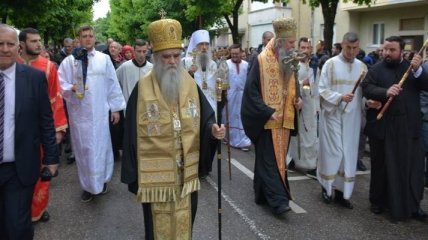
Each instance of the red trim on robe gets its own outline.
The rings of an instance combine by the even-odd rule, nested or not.
[[[54,125],[57,133],[59,131],[64,131],[68,126],[68,122],[65,114],[64,105],[61,93],[60,86],[56,65],[52,62],[45,58],[40,56],[34,60],[27,62],[23,59],[19,57],[17,58],[17,62],[29,65],[41,71],[45,72],[47,78],[48,84],[48,93],[50,101],[53,114]],[[32,203],[32,221],[38,221],[46,209],[48,204],[49,198],[49,190],[50,182],[41,182],[40,177],[35,186]],[[41,146],[41,159],[43,159],[43,150]]]

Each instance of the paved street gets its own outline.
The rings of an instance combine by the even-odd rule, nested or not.
[[[223,225],[222,232],[223,239],[243,239],[247,240],[258,239],[428,239],[428,224],[411,220],[395,224],[389,223],[388,214],[374,215],[369,210],[368,192],[369,188],[369,172],[363,172],[358,174],[352,200],[355,207],[352,211],[335,204],[326,205],[321,201],[320,186],[317,181],[308,178],[298,172],[292,172],[289,177],[292,194],[294,198],[293,210],[280,218],[273,216],[269,208],[255,204],[252,186],[252,180],[254,161],[254,149],[248,152],[232,149],[232,182],[228,178],[227,161],[222,161],[222,202],[223,208],[222,221]],[[116,162],[114,174],[112,181],[109,185],[109,192],[105,195],[96,197],[93,201],[84,204],[80,200],[81,190],[78,182],[76,164],[68,165],[62,160],[60,170],[60,175],[52,182],[49,212],[52,219],[46,223],[36,223],[35,228],[35,240],[75,239],[144,239],[143,218],[141,205],[136,202],[135,196],[127,191],[126,185],[120,183],[120,162]],[[202,181],[197,215],[193,233],[193,239],[218,239],[217,188],[217,169],[207,179]],[[424,210],[428,211],[428,190],[421,205]],[[222,151],[225,159],[227,150],[224,144]],[[369,167],[369,160],[365,158],[365,163]]]

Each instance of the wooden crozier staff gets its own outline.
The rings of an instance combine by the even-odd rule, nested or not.
[[[377,116],[377,120],[379,120],[381,119],[391,103],[395,96],[390,96],[385,104],[380,111]],[[409,74],[412,67],[412,65],[410,65],[402,77],[398,84],[401,87],[407,79]],[[419,50],[418,55],[421,55],[423,52],[428,46],[428,39],[427,39],[421,49]]]
[[[221,240],[222,219],[221,194],[221,162],[222,158],[221,151],[221,141],[223,140],[218,140],[217,151],[217,159],[218,163],[217,167],[218,183],[218,239]],[[216,83],[216,97],[217,103],[220,103],[222,99],[222,80],[219,78],[217,78]],[[221,125],[221,118],[219,112],[221,110],[219,104],[217,104],[217,123],[220,127]]]
[[[296,93],[295,102],[297,102],[299,98],[301,98],[300,84],[298,80],[299,62],[302,61],[306,61],[309,56],[309,55],[304,53],[300,53],[297,51],[291,51],[287,56],[282,59],[282,63],[285,65],[289,65],[291,70],[292,70],[295,78],[295,83]],[[301,149],[300,136],[298,127],[299,119],[299,118],[304,116],[301,113],[301,109],[299,109],[296,115],[297,117],[297,126],[295,126],[295,129],[297,129],[296,133],[297,141],[297,146],[298,158],[300,161],[301,155]]]

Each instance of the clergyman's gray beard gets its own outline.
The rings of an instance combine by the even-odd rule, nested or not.
[[[289,64],[283,64],[282,60],[291,54],[291,51],[288,50],[282,47],[278,49],[278,59],[277,59],[279,66],[281,74],[284,76],[286,81],[288,82],[289,79],[293,72],[291,68],[291,63]]]
[[[202,52],[198,54],[196,60],[197,65],[201,67],[201,71],[205,72],[207,68],[209,61],[211,58],[209,52]]]
[[[169,103],[177,103],[179,99],[179,93],[181,86],[181,75],[180,73],[181,69],[180,65],[173,67],[169,65],[165,65],[161,63],[155,63],[153,67],[155,74],[157,80],[158,80],[161,93],[164,99]]]

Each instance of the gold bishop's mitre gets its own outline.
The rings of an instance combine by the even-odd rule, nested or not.
[[[176,20],[172,19],[162,19],[152,22],[148,27],[148,31],[149,39],[152,45],[153,52],[161,51],[162,50],[178,48],[182,48],[181,42],[182,30],[181,24]]]
[[[275,34],[275,38],[283,38],[296,37],[297,25],[296,21],[292,18],[288,17],[283,17],[285,18],[280,18],[276,19],[272,22]]]

